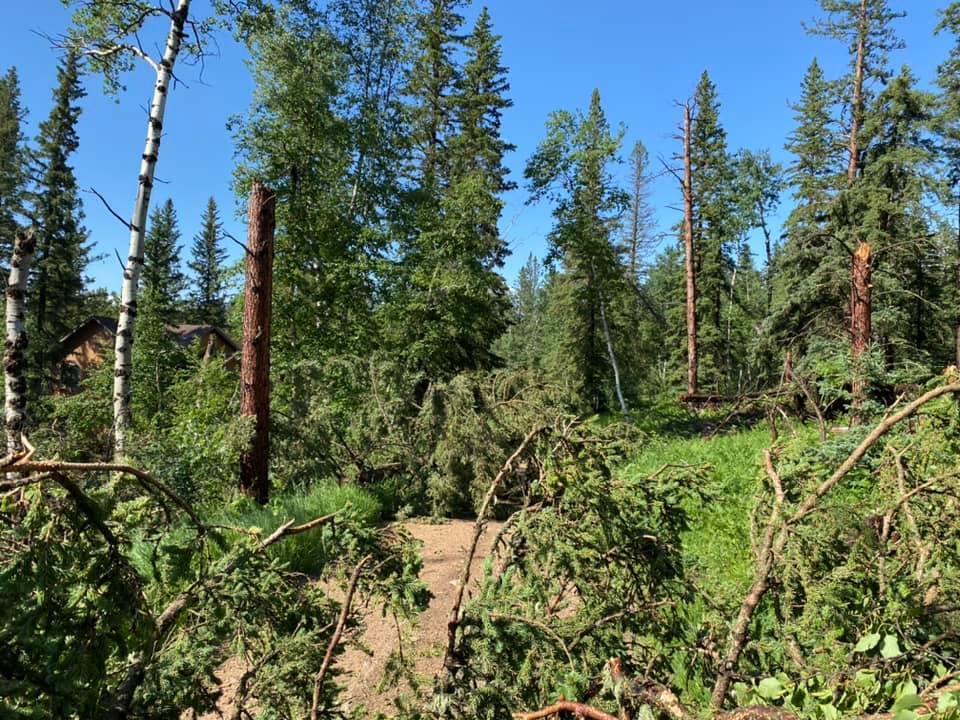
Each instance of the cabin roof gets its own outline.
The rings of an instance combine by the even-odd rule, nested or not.
[[[230,348],[232,354],[240,351],[240,346],[221,328],[212,325],[180,323],[178,324],[166,324],[165,329],[179,346],[186,347],[195,340],[211,333],[216,335],[226,347]],[[111,317],[94,315],[83,322],[59,341],[63,352],[68,353],[87,340],[93,334],[100,332],[105,332],[114,337],[117,331],[117,319]]]

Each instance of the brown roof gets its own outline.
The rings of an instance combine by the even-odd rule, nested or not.
[[[175,339],[178,345],[185,347],[189,345],[196,339],[212,333],[218,336],[225,346],[229,347],[233,353],[239,352],[240,346],[222,329],[212,325],[192,324],[169,324],[164,327],[170,335]],[[92,316],[61,339],[60,345],[63,350],[68,352],[81,342],[90,330],[103,330],[115,337],[117,330],[117,319],[105,316]]]

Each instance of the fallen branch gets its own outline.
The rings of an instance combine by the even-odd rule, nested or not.
[[[463,600],[470,578],[471,567],[478,543],[486,524],[486,515],[500,485],[511,469],[513,465],[534,439],[546,430],[546,426],[536,426],[524,438],[517,448],[504,464],[491,483],[478,511],[471,542],[464,560],[456,596],[452,606],[447,625],[447,643],[444,653],[441,671],[448,675],[452,672],[456,643],[456,633],[462,619],[461,608]]]
[[[319,716],[321,694],[323,683],[333,659],[335,651],[339,644],[348,619],[353,597],[359,581],[361,572],[365,564],[371,559],[372,555],[365,555],[355,567],[350,579],[346,596],[343,602],[336,627],[329,643],[320,669],[315,679],[310,716],[311,720],[318,720]]]
[[[306,532],[332,522],[339,513],[333,513],[296,526],[292,520],[282,525],[258,545],[238,554],[217,571],[206,578],[198,579],[174,599],[155,620],[152,640],[147,642],[145,651],[132,654],[123,673],[123,679],[110,700],[104,716],[109,720],[125,720],[129,715],[136,691],[142,683],[157,648],[161,647],[166,637],[173,628],[180,616],[200,590],[214,586],[226,579],[233,571],[250,558],[264,551],[272,545],[288,537]]]
[[[875,443],[899,423],[911,417],[926,404],[944,395],[960,393],[960,382],[935,387],[897,412],[886,417],[865,437],[828,479],[823,482],[801,503],[793,514],[782,522],[778,533],[767,551],[766,534],[762,543],[755,580],[743,602],[731,632],[730,645],[712,692],[712,705],[717,711],[721,708],[729,688],[733,672],[747,641],[746,632],[755,610],[766,591],[775,560],[782,554],[792,528],[815,510],[820,500],[838,484],[860,461]],[[777,475],[769,459],[769,453],[765,453],[765,464],[771,480]],[[772,527],[768,521],[768,530]]]
[[[517,713],[512,716],[518,720],[537,720],[566,712],[572,714],[576,717],[587,718],[591,720],[620,720],[614,716],[602,711],[584,704],[567,701],[561,701],[537,711],[526,713]]]

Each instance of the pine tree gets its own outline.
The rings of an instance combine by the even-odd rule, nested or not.
[[[794,105],[796,128],[789,136],[785,147],[795,158],[787,168],[786,178],[795,202],[785,225],[785,242],[776,259],[777,273],[774,304],[769,322],[769,337],[776,349],[791,345],[798,356],[804,354],[809,338],[835,335],[843,332],[845,307],[849,290],[849,252],[829,234],[827,228],[836,194],[846,183],[840,151],[842,140],[837,133],[833,115],[837,100],[832,84],[825,78],[818,61],[813,59],[802,82],[800,100]]]
[[[208,324],[222,327],[226,322],[226,306],[224,294],[224,263],[228,253],[220,246],[221,234],[221,225],[215,199],[211,197],[204,212],[201,232],[194,238],[188,265],[194,276],[192,290],[190,294],[191,321],[204,324]]]
[[[652,249],[655,243],[655,221],[654,212],[650,202],[652,192],[648,152],[642,141],[636,141],[630,154],[630,203],[620,253],[627,270],[628,277],[637,288],[642,285],[644,277],[644,258]]]
[[[37,251],[30,286],[31,367],[35,370],[35,388],[47,387],[57,358],[59,340],[77,324],[84,310],[85,269],[88,262],[87,234],[82,226],[83,212],[70,157],[80,146],[76,126],[81,110],[77,102],[86,95],[81,84],[77,57],[69,54],[59,65],[57,86],[53,93],[54,105],[48,118],[40,124],[37,142],[34,199],[31,211],[37,226]]]
[[[452,96],[456,87],[460,73],[453,59],[454,50],[462,42],[459,32],[464,20],[457,10],[464,5],[464,0],[428,0],[426,9],[416,17],[417,41],[415,49],[415,61],[410,71],[406,92],[411,99],[410,110],[410,123],[411,141],[419,157],[418,180],[421,191],[428,198],[439,190],[447,175],[446,160],[444,152],[445,140],[453,122]]]
[[[412,212],[399,218],[396,229],[405,238],[392,287],[381,313],[392,346],[405,357],[407,366],[422,376],[414,395],[419,396],[431,380],[448,377],[463,370],[493,367],[501,361],[491,353],[492,344],[507,329],[508,289],[498,273],[508,250],[497,226],[503,205],[500,194],[510,187],[502,157],[511,147],[500,135],[501,114],[510,104],[505,68],[501,65],[499,39],[492,31],[489,14],[482,12],[472,33],[464,40],[465,62],[461,69],[453,62],[452,55],[462,18],[455,12],[460,2],[433,0],[419,22],[421,58],[412,67],[408,91],[411,96],[412,134],[419,164],[410,198]]]
[[[8,261],[11,256],[16,229],[24,210],[25,189],[27,178],[27,155],[22,127],[27,112],[21,107],[19,79],[15,68],[10,68],[0,79],[0,272],[6,277]]]

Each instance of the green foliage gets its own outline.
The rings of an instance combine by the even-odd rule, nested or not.
[[[211,197],[204,212],[201,232],[195,236],[191,249],[191,259],[188,264],[194,275],[190,299],[191,312],[190,321],[197,324],[208,324],[223,328],[226,323],[226,311],[224,293],[224,283],[226,252],[220,245],[222,233],[218,210],[215,200]]]
[[[60,359],[59,340],[78,324],[84,310],[85,271],[88,261],[87,232],[82,228],[83,213],[76,179],[69,160],[79,147],[77,124],[81,110],[78,103],[85,95],[80,78],[79,57],[69,53],[60,64],[51,113],[39,126],[38,147],[35,154],[34,187],[30,213],[37,228],[37,246],[29,284],[28,325],[32,386],[36,394],[50,392],[55,365]]]
[[[17,225],[23,213],[27,176],[26,150],[22,124],[26,117],[26,110],[21,106],[19,78],[15,67],[10,67],[0,79],[0,267],[5,276],[13,246],[12,239],[15,235]]]
[[[314,678],[332,634],[339,607],[329,592],[364,555],[372,559],[362,577],[360,595],[385,604],[390,612],[406,614],[424,605],[423,587],[416,578],[420,562],[401,531],[380,532],[370,524],[379,514],[375,503],[361,493],[322,488],[304,497],[282,500],[270,513],[241,507],[220,517],[238,523],[233,529],[195,528],[179,515],[171,519],[171,508],[162,494],[153,497],[125,479],[76,478],[29,484],[19,503],[5,503],[2,543],[8,550],[0,563],[0,645],[6,649],[0,672],[0,696],[5,717],[94,717],[106,712],[136,657],[144,663],[127,716],[143,718],[213,711],[217,697],[214,671],[232,656],[243,658],[252,669],[240,691],[241,708],[254,695],[259,712],[278,718],[300,718],[310,707]],[[315,511],[338,513],[326,525],[293,537],[295,548],[274,544],[265,552],[261,544],[273,527],[303,518]],[[321,713],[336,705],[337,688],[332,676],[320,691]],[[306,582],[295,569],[309,569],[318,575]],[[165,608],[173,623],[161,620]]]
[[[487,558],[479,591],[467,607],[459,629],[452,683],[434,698],[434,709],[445,717],[494,718],[522,708],[538,708],[560,697],[581,698],[596,681],[595,672],[611,657],[623,657],[631,672],[644,666],[661,643],[669,643],[676,620],[672,604],[683,595],[680,538],[689,520],[681,504],[697,490],[674,478],[660,477],[638,484],[611,470],[619,457],[632,446],[632,436],[620,425],[575,427],[562,422],[543,441],[528,462],[537,470],[526,491],[526,505],[511,518],[504,549]]]

